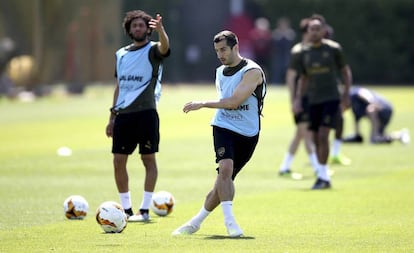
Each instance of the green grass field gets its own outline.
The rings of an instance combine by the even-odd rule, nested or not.
[[[212,144],[210,121],[214,111],[205,109],[184,115],[181,110],[184,103],[191,100],[214,99],[216,95],[213,85],[203,86],[165,85],[159,108],[161,123],[161,143],[158,155],[159,175],[157,190],[171,191],[177,200],[173,214],[164,218],[153,216],[153,222],[148,224],[129,224],[122,234],[104,234],[93,217],[99,204],[108,200],[119,201],[113,177],[111,143],[104,133],[112,97],[112,87],[91,86],[83,96],[65,96],[58,92],[30,103],[0,99],[0,252],[414,252],[414,144],[404,146],[399,143],[377,146],[366,143],[359,145],[344,145],[341,151],[352,159],[352,166],[331,166],[335,173],[332,179],[333,189],[325,191],[309,191],[315,180],[303,147],[299,150],[292,169],[303,174],[305,179],[298,181],[278,177],[277,171],[294,131],[294,127],[289,109],[287,90],[283,87],[270,87],[266,99],[261,137],[255,155],[236,180],[235,216],[246,234],[242,239],[227,238],[220,207],[207,219],[198,233],[191,236],[176,238],[169,234],[199,211],[206,193],[212,186],[216,174]],[[371,87],[394,103],[395,113],[388,130],[395,130],[405,127],[414,132],[414,87]],[[88,216],[83,220],[67,220],[63,213],[63,200],[73,194],[83,195],[88,201],[90,208]],[[139,156],[135,155],[129,159],[130,184],[135,210],[141,202],[143,170]],[[74,153],[68,157],[57,156],[56,151],[62,146],[70,147]],[[346,112],[345,135],[353,132],[351,114]],[[370,126],[365,120],[362,125],[366,137]]]

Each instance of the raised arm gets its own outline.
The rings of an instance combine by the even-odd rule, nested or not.
[[[169,39],[167,34],[164,28],[162,21],[162,17],[160,14],[156,14],[156,19],[151,19],[149,23],[150,28],[154,29],[158,33],[159,37],[158,48],[159,52],[164,55],[168,52],[170,46],[169,43]]]

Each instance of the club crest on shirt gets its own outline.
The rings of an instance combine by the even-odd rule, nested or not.
[[[225,153],[225,148],[223,147],[221,147],[217,149],[217,152],[218,156],[222,157]]]

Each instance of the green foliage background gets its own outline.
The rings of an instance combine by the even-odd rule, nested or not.
[[[283,0],[278,1],[262,0],[260,2],[263,6],[264,14],[274,20],[281,16],[286,16],[292,19],[292,24],[296,29],[301,18],[317,13],[324,15],[328,22],[334,29],[334,39],[340,42],[343,46],[357,82],[362,83],[368,82],[383,83],[412,83],[413,79],[411,71],[414,58],[414,48],[409,41],[414,41],[414,37],[411,26],[414,21],[414,6],[410,0],[369,0],[355,1],[327,0],[299,0],[295,1]]]
[[[230,14],[230,0],[212,0],[208,1],[182,0],[156,1],[140,0],[136,1],[86,0],[61,1],[53,0],[32,1],[20,0],[0,0],[0,37],[11,37],[18,43],[19,53],[35,55],[39,53],[39,77],[33,81],[33,85],[54,84],[63,81],[69,83],[74,82],[65,74],[71,66],[67,66],[68,39],[78,37],[78,50],[83,50],[77,58],[79,71],[75,77],[79,79],[80,85],[98,81],[106,82],[113,79],[114,53],[120,47],[130,42],[121,27],[121,23],[126,11],[134,9],[142,9],[153,15],[160,12],[163,16],[165,26],[170,36],[172,52],[170,59],[165,63],[165,79],[171,82],[196,81],[210,81],[213,74],[209,70],[218,63],[211,44],[212,36],[222,29]],[[325,16],[328,22],[335,30],[334,37],[343,47],[353,72],[355,83],[384,84],[400,84],[413,85],[414,54],[412,25],[414,21],[414,5],[411,0],[366,0],[354,1],[332,0],[245,0],[246,10],[255,18],[262,16],[269,18],[273,29],[279,17],[289,17],[293,27],[299,35],[298,24],[301,19],[315,13],[319,13]],[[186,53],[190,45],[200,47],[200,58],[198,64],[193,65],[186,62]],[[72,21],[78,22],[80,31],[70,37],[68,33]],[[35,27],[35,16],[39,18],[39,27]],[[37,44],[40,53],[35,50]],[[35,33],[38,28],[41,32]]]

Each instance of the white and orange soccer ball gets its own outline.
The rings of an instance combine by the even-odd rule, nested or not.
[[[101,204],[98,208],[96,212],[96,221],[101,227],[105,233],[120,233],[126,228],[127,224],[127,217],[122,207],[119,203],[112,201],[106,201]]]
[[[64,200],[63,206],[65,215],[68,219],[81,219],[85,218],[88,212],[89,207],[88,203],[85,198],[79,195],[72,195],[70,196]]]
[[[173,195],[169,192],[165,191],[160,191],[155,193],[154,193],[152,197],[152,201],[150,207],[153,212],[159,216],[166,216],[170,214],[173,210],[175,203],[175,199]]]

